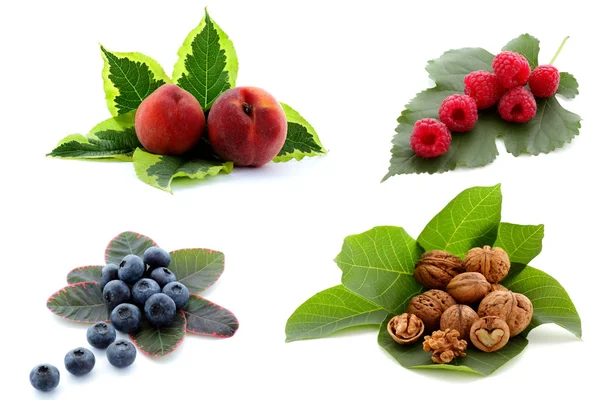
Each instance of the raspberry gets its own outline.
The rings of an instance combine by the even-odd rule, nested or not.
[[[540,65],[533,70],[529,78],[529,86],[534,96],[539,97],[549,97],[555,94],[559,86],[560,78],[560,74],[556,67],[549,65]]]
[[[425,158],[431,158],[439,156],[447,152],[450,147],[451,139],[451,135],[447,126],[441,122],[431,118],[425,118],[415,122],[412,134],[410,138],[410,145],[414,152],[418,155]]]
[[[533,94],[522,86],[519,86],[511,89],[503,95],[499,102],[498,109],[500,114],[503,119],[509,122],[514,122],[523,123],[528,121],[536,115],[537,107]]]
[[[471,130],[477,121],[478,117],[476,101],[471,97],[464,95],[455,94],[447,97],[441,104],[439,110],[439,115],[440,121],[446,125],[451,131],[460,132],[465,132]]]
[[[472,97],[475,101],[478,109],[486,109],[496,104],[504,92],[505,90],[498,80],[497,76],[489,71],[480,70],[469,73],[464,79],[465,88],[464,93],[468,96]]]
[[[504,88],[509,89],[518,86],[523,86],[527,83],[530,73],[530,67],[526,58],[518,53],[507,51],[505,51],[498,54],[494,59],[492,63],[492,67],[500,82]]]

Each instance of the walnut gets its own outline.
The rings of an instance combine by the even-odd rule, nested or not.
[[[504,320],[509,327],[511,337],[519,334],[528,326],[531,321],[533,313],[533,307],[531,301],[524,295],[510,291],[495,291],[488,294],[481,302],[478,309],[478,314],[480,317],[489,316],[496,316]]]
[[[398,315],[389,320],[387,327],[387,330],[393,340],[400,344],[410,344],[415,342],[420,338],[424,331],[424,325],[421,319],[413,314],[406,313]]]
[[[486,316],[475,321],[471,327],[470,332],[470,338],[473,345],[485,352],[492,352],[500,349],[505,346],[511,336],[509,327],[505,321],[498,317],[494,316]]]
[[[423,349],[428,352],[432,352],[432,361],[439,364],[451,362],[455,357],[462,356],[466,356],[465,350],[467,346],[467,341],[459,339],[459,332],[455,330],[447,329],[433,332],[431,336],[425,336],[423,345]]]
[[[458,331],[461,339],[469,340],[471,326],[479,317],[473,309],[466,305],[458,304],[448,308],[442,315],[440,321],[440,330],[453,329]]]
[[[429,289],[444,289],[453,277],[465,271],[463,260],[445,251],[437,250],[427,252],[423,253],[420,259],[415,266],[414,276],[418,283]]]
[[[456,301],[447,293],[441,290],[436,289],[432,289],[412,298],[409,303],[407,310],[407,312],[415,315],[421,319],[424,323],[426,332],[430,332],[438,329],[441,316],[444,311],[451,306],[456,304]]]
[[[447,286],[446,290],[458,303],[469,304],[476,303],[482,299],[490,292],[491,286],[490,284],[483,275],[477,272],[465,272],[454,277]]]
[[[502,248],[496,247],[485,246],[482,248],[474,248],[468,251],[464,261],[467,272],[478,272],[484,275],[488,282],[493,283],[499,282],[508,274],[510,267],[510,261],[508,255]]]
[[[491,291],[510,291],[506,287],[498,283],[492,283],[491,286]]]

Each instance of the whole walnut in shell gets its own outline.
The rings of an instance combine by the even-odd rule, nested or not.
[[[493,283],[499,282],[508,274],[510,267],[510,261],[508,255],[502,248],[496,247],[485,246],[482,248],[474,248],[468,251],[464,261],[467,272],[478,272],[484,275],[488,282]]]
[[[446,290],[458,303],[469,304],[476,303],[485,297],[491,291],[491,285],[482,274],[475,272],[465,272],[454,277],[449,283],[446,288]]]
[[[510,291],[506,287],[498,283],[492,283],[491,286],[491,290],[489,291]]]
[[[455,256],[448,252],[439,250],[434,250],[423,253],[420,259],[415,266],[414,276],[418,283],[429,289],[444,289],[453,277],[465,271],[463,260]]]
[[[451,306],[456,304],[456,301],[447,293],[441,290],[436,289],[432,289],[412,298],[408,305],[407,312],[415,315],[421,319],[424,323],[426,332],[430,332],[438,329],[441,316],[445,310]]]
[[[442,314],[440,321],[440,330],[453,329],[459,332],[461,339],[469,340],[471,327],[474,322],[479,319],[477,312],[467,305],[458,304],[450,307]]]
[[[491,316],[496,316],[504,320],[509,327],[511,337],[518,335],[528,326],[531,321],[533,313],[533,306],[530,300],[525,296],[519,293],[515,293],[511,291],[495,291],[488,294],[481,302],[478,309],[478,314],[480,317]]]

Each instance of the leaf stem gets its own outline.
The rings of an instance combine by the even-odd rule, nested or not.
[[[562,50],[566,42],[570,37],[571,36],[568,36],[564,38],[561,44],[556,52],[554,56],[551,60],[549,64],[552,65],[555,61]]]

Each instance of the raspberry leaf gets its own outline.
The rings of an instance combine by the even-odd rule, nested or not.
[[[506,251],[509,256],[511,263],[516,263],[527,264],[537,256],[542,250],[542,240],[544,236],[544,225],[521,225],[501,222],[499,226],[497,238],[493,246],[500,247]]]
[[[523,34],[518,37],[512,40],[503,47],[501,51],[510,51],[521,54],[528,60],[531,69],[532,69],[538,66],[538,57],[540,49],[539,40],[536,38],[528,34]]]
[[[76,268],[70,271],[67,276],[67,282],[70,284],[85,282],[89,282],[100,283],[101,281],[102,270],[104,266],[90,265],[92,266],[85,266]]]
[[[100,284],[93,282],[83,282],[67,286],[50,296],[47,302],[47,307],[55,314],[62,317],[76,322],[93,323],[100,321],[105,321],[109,319],[109,315],[107,307],[104,302],[100,288]]]
[[[225,338],[233,336],[237,330],[239,326],[238,320],[232,312],[205,299],[199,296],[192,294],[183,309],[186,320],[186,328],[187,332],[201,335]]]
[[[560,80],[559,87],[556,93],[568,99],[574,99],[579,93],[578,86],[579,86],[577,81],[573,75],[567,72],[560,72]]]
[[[455,92],[462,92],[464,89],[464,78],[469,72],[480,70],[492,71],[491,65],[494,55],[481,48],[463,48],[456,50],[452,50],[445,52],[442,56],[437,59],[431,60],[427,63],[426,69],[429,73],[432,80],[436,82],[438,88],[448,90]]]
[[[124,257],[127,255],[133,254],[142,257],[147,248],[158,245],[153,240],[146,236],[135,232],[128,231],[121,233],[110,241],[105,251],[105,260],[106,264],[112,263],[113,264],[119,265]]]
[[[191,293],[198,294],[214,284],[218,280],[224,269],[224,254],[218,251],[207,249],[194,248],[196,249],[183,249],[170,252],[171,260],[169,268],[175,275],[179,281],[185,285]]]
[[[416,241],[406,233],[402,227],[380,226],[360,234],[346,236],[341,251],[335,259],[336,263],[342,271],[342,284],[351,291],[380,306],[390,312],[401,313],[412,296],[420,292],[422,288],[414,279],[413,274],[414,266],[422,252]]]
[[[286,104],[280,103],[285,113],[288,127],[286,140],[279,154],[275,157],[274,162],[285,162],[294,159],[299,161],[306,157],[312,157],[328,153],[323,147],[317,134],[312,126],[296,111]]]
[[[350,327],[374,325],[379,325],[383,319],[387,316],[388,312],[376,304],[348,290],[341,284],[318,293],[306,301],[294,311],[288,320],[286,326],[286,342],[299,340],[320,338],[328,336],[336,332]]]
[[[159,64],[151,58],[140,53],[133,52],[125,53],[112,52],[101,46],[101,52],[104,63],[102,74],[107,104],[110,113],[115,116],[136,110],[141,102],[155,90],[165,83],[170,83],[170,79]]]
[[[211,18],[205,9],[205,15],[198,26],[190,32],[178,52],[179,57],[174,67],[173,76],[173,81],[196,97],[205,111],[209,109],[218,96],[226,90],[235,86],[238,69],[238,59],[233,44],[229,38]]]
[[[182,311],[178,311],[173,321],[169,326],[159,327],[152,326],[147,320],[143,320],[141,328],[137,331],[129,334],[132,340],[142,353],[152,357],[162,357],[171,353],[181,344],[185,337],[185,326],[186,322],[185,317]]]

